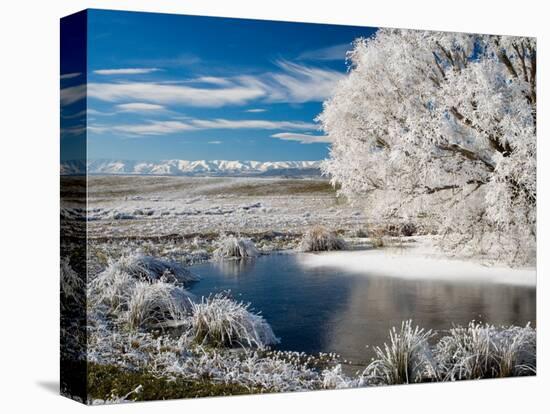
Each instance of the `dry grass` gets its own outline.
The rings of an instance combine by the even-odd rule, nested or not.
[[[214,258],[218,259],[233,258],[246,258],[258,256],[260,253],[254,244],[250,239],[240,238],[233,236],[222,236],[221,240],[216,244],[216,248],[213,253]]]
[[[343,250],[347,248],[347,245],[343,239],[339,237],[336,233],[321,226],[315,226],[307,231],[303,237],[298,247],[298,250],[304,252],[326,251],[339,250]]]

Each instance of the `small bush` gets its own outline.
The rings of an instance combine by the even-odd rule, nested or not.
[[[466,327],[456,327],[451,329],[448,335],[442,338],[438,343],[435,349],[435,356],[442,373],[442,377],[447,380],[475,379],[530,375],[536,372],[536,331],[529,326],[520,327],[497,328],[491,325],[483,325],[479,323],[472,322]]]
[[[411,320],[401,323],[401,328],[399,332],[393,327],[390,331],[390,344],[385,343],[383,349],[379,347],[374,348],[376,357],[366,369],[364,375],[368,378],[368,382],[374,385],[386,385],[403,384],[423,382],[435,379],[437,375],[435,364],[433,363],[428,341],[433,335],[432,331],[426,331],[417,326],[413,328]]]
[[[202,298],[201,303],[192,303],[192,329],[195,342],[212,346],[231,346],[235,345],[263,348],[268,345],[278,342],[270,326],[261,315],[249,312],[249,304],[237,302],[221,294],[217,294],[206,298]]]
[[[213,254],[216,259],[233,258],[246,258],[259,256],[257,255],[261,254],[250,239],[240,238],[234,236],[230,236],[224,238],[218,242]]]
[[[343,250],[347,248],[346,242],[334,232],[330,231],[325,228],[320,226],[316,226],[308,230],[303,237],[298,247],[298,250],[304,252],[326,251],[339,250]]]

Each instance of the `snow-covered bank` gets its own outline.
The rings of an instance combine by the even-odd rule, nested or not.
[[[536,286],[536,269],[532,267],[522,268],[511,268],[498,265],[488,266],[472,261],[447,258],[440,253],[426,240],[413,247],[350,251],[344,251],[320,253],[304,253],[299,260],[304,267],[330,267],[342,269],[356,273],[406,279],[429,279],[454,282],[467,281],[479,281],[485,283],[507,284],[525,286]]]

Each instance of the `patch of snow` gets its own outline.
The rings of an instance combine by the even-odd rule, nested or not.
[[[465,282],[478,281],[486,283],[505,284],[524,286],[536,286],[536,269],[528,267],[524,268],[513,268],[501,266],[486,266],[476,262],[448,258],[444,257],[428,244],[421,244],[421,246],[401,249],[382,249],[355,251],[346,251],[315,253],[305,253],[300,256],[300,262],[303,266],[311,268],[320,267],[341,269],[359,274],[374,275],[404,279],[415,279],[424,280],[429,279],[453,282]]]

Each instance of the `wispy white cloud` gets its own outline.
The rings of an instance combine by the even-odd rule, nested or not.
[[[261,108],[252,108],[244,111],[244,112],[251,113],[260,113],[265,112],[268,110]]]
[[[179,121],[150,121],[150,122],[139,124],[135,124],[117,125],[96,130],[95,132],[104,132],[108,130],[128,135],[139,136],[164,135],[195,129],[193,126]]]
[[[309,123],[300,121],[282,121],[260,120],[235,120],[221,119],[203,120],[195,119],[190,121],[191,124],[197,128],[204,129],[264,129],[268,130],[283,129],[312,130],[317,129],[317,125],[313,123]]]
[[[222,144],[222,141],[216,140],[212,141],[208,141],[208,144],[219,145],[217,144]]]
[[[141,101],[152,104],[167,105],[173,104],[200,107],[219,107],[227,105],[243,105],[255,100],[266,102],[277,102],[300,103],[312,101],[320,102],[330,97],[337,82],[345,76],[343,73],[329,69],[303,65],[286,61],[280,61],[276,63],[281,70],[252,76],[248,75],[229,78],[221,77],[205,76],[183,80],[179,83],[151,82],[93,82],[88,84],[88,96],[99,100],[124,103],[136,101]],[[253,108],[247,112],[262,112],[261,108]]]
[[[262,97],[266,92],[256,86],[234,85],[224,88],[206,88],[154,83],[133,82],[129,83],[88,83],[88,96],[94,98],[105,101],[115,102],[136,100],[159,104],[182,104],[190,106],[207,107],[218,107],[233,104],[243,104],[253,99]]]
[[[80,72],[75,72],[73,73],[62,74],[60,77],[61,80],[63,80],[75,78],[83,74]]]
[[[198,130],[221,129],[249,129],[270,130],[291,129],[303,131],[317,129],[317,124],[298,121],[245,120],[209,119],[187,119],[184,121],[177,120],[159,121],[150,121],[133,124],[111,125],[92,125],[91,132],[102,133],[110,131],[127,135],[140,136],[165,135],[186,131]]]
[[[86,84],[81,84],[79,85],[73,86],[61,89],[60,93],[60,97],[61,105],[64,106],[69,105],[78,101],[86,97]]]
[[[193,82],[206,83],[216,85],[224,86],[232,84],[231,80],[228,79],[223,77],[207,76],[203,76],[196,78],[189,80]]]
[[[86,130],[86,126],[84,125],[76,125],[74,126],[61,128],[61,135],[63,138],[67,137],[71,137],[78,136],[84,134]]]
[[[345,43],[341,44],[338,44],[318,49],[310,50],[301,53],[298,57],[299,60],[320,60],[325,61],[340,60],[344,61],[346,57],[346,52],[352,49],[352,45],[349,43]]]
[[[86,117],[87,113],[87,111],[86,110],[82,110],[75,113],[67,114],[62,112],[61,117],[65,119],[71,119],[82,118]]]
[[[163,105],[154,104],[139,102],[135,102],[131,103],[120,104],[116,105],[116,108],[124,112],[139,112],[158,111],[166,109]]]
[[[302,65],[286,61],[279,61],[278,64],[283,71],[272,75],[273,80],[270,84],[270,90],[269,99],[272,101],[301,103],[311,101],[323,101],[331,96],[337,83],[346,76],[343,73],[333,70]]]
[[[331,143],[327,136],[313,135],[297,133],[283,132],[285,133],[278,133],[271,135],[271,137],[283,140],[290,141],[295,141],[299,142],[303,144],[322,143]]]
[[[87,108],[87,115],[107,116],[117,115],[117,112],[106,112],[97,110],[93,108]]]
[[[158,68],[119,68],[117,69],[104,69],[94,70],[93,73],[100,75],[125,75],[146,74],[162,70]]]

